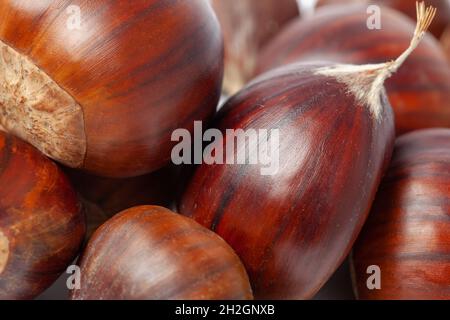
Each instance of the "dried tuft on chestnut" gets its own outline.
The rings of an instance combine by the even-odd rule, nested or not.
[[[311,61],[322,60],[356,64],[367,63],[376,63],[392,60],[399,56],[410,41],[410,36],[415,29],[414,23],[408,18],[398,12],[386,7],[382,8],[382,28],[371,30],[367,29],[367,5],[344,5],[342,6],[326,6],[319,9],[313,17],[293,22],[277,35],[263,50],[259,59],[258,66],[259,72],[271,69],[275,67],[296,61]],[[427,35],[421,44],[405,63],[404,67],[386,81],[386,89],[396,117],[396,126],[397,134],[428,127],[450,127],[450,67],[441,47],[434,37]]]
[[[217,15],[223,31],[225,52],[225,74],[223,87],[225,92],[230,95],[235,93],[245,85],[253,75],[259,51],[266,42],[271,38],[286,24],[292,19],[299,15],[299,9],[296,0],[240,0],[236,1],[224,0],[211,0],[214,9]]]
[[[43,155],[35,148],[15,137],[0,131],[0,299],[30,299],[35,297],[51,285],[72,261],[76,256],[84,238],[85,228],[85,221],[75,193],[68,180],[57,166]]]
[[[140,206],[123,211],[108,221],[95,232],[80,260],[81,274],[81,289],[72,291],[71,299],[238,299],[252,299],[252,292],[246,272],[241,262],[234,252],[220,237],[191,220],[162,207],[150,206]]]
[[[194,120],[207,120],[212,117],[219,99],[223,69],[223,43],[218,22],[210,5],[204,0],[187,0],[181,1],[159,0],[152,1],[142,0],[114,2],[101,0],[81,1],[17,1],[7,0],[0,3],[0,126],[32,144],[48,156],[70,167],[84,169],[101,176],[122,177],[139,175],[158,169],[169,162],[172,143],[170,137],[172,131],[177,128],[191,129]]]
[[[387,174],[384,178],[368,220],[353,250],[354,286],[359,299],[450,299],[450,229],[449,225],[450,203],[450,129],[429,129],[412,132],[397,139],[393,159]],[[381,287],[372,290],[368,289],[367,283],[369,275],[366,270],[371,266],[378,266]]]

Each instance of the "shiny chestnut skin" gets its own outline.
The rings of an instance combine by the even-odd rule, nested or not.
[[[192,128],[194,119],[206,121],[212,117],[219,99],[223,70],[223,42],[218,22],[210,5],[204,0],[186,0],[182,1],[160,0],[109,1],[103,0],[80,1],[26,1],[1,0],[0,5],[0,60],[8,67],[0,79],[4,85],[0,90],[0,107],[0,126],[34,145],[50,157],[70,167],[84,169],[97,175],[116,177],[136,176],[153,171],[170,162],[171,132],[178,128]]]
[[[410,18],[415,19],[416,15],[415,4],[416,0],[319,0],[317,4],[317,8],[324,5],[328,5],[339,4],[344,5],[354,3],[365,3],[367,8],[368,5],[380,5],[390,7],[408,15]],[[438,38],[440,37],[445,28],[450,22],[450,0],[426,0],[427,5],[431,5],[437,9],[437,13],[436,18],[434,22],[430,28],[430,32]]]
[[[414,22],[400,13],[386,7],[382,7],[382,28],[378,30],[367,30],[367,5],[339,5],[320,8],[313,17],[293,22],[276,36],[262,51],[258,65],[259,72],[296,61],[307,61],[322,60],[356,64],[385,62],[397,58],[408,46],[415,29]],[[440,45],[434,37],[427,35],[422,42],[397,73],[387,80],[385,84],[390,101],[395,113],[397,134],[428,127],[450,127],[450,66]],[[411,6],[415,7],[412,0]]]
[[[354,286],[360,299],[450,299],[450,230],[449,226],[450,210],[450,129],[427,129],[409,133],[398,138],[390,167],[382,182],[369,218],[353,250]],[[380,266],[381,290],[369,290],[366,285],[368,275],[365,270],[372,265]]]
[[[240,0],[236,1],[224,0],[211,0],[212,5],[216,13],[222,29],[224,37],[225,60],[224,91],[228,94],[234,94],[246,84],[252,77],[260,49],[286,24],[291,20],[299,15],[299,9],[296,0]]]
[[[246,272],[239,259],[230,247],[218,236],[192,220],[182,216],[162,207],[152,206],[139,206],[124,211],[115,216],[99,228],[90,240],[80,261],[82,289],[72,291],[71,298],[76,300],[93,299],[208,299],[252,299],[252,292]]]
[[[330,77],[314,74],[316,70],[324,65],[298,64],[269,72],[254,81],[229,100],[220,112],[213,126],[223,132],[227,129],[279,129],[279,170],[271,175],[261,175],[261,164],[202,164],[197,167],[180,202],[179,212],[195,220],[216,232],[230,244],[242,260],[247,270],[256,299],[311,299],[346,257],[367,216],[382,174],[387,166],[393,148],[394,132],[393,112],[382,90],[379,118],[375,119],[367,106],[360,103],[350,94],[347,86]],[[240,141],[235,144],[236,157],[246,150]],[[226,137],[216,143],[225,150]]]
[[[15,137],[0,131],[0,299],[30,299],[35,297],[51,285],[73,260],[78,254],[85,232],[85,221],[75,193],[69,182],[57,165],[48,159],[32,146]]]

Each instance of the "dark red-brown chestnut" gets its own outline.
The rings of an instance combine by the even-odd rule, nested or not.
[[[367,5],[356,5],[326,6],[319,9],[313,17],[293,22],[277,35],[262,51],[258,64],[259,72],[295,61],[327,60],[343,63],[377,63],[392,60],[399,56],[410,41],[410,36],[415,28],[413,21],[399,12],[386,7],[382,7],[381,29],[369,30],[367,26]],[[390,101],[395,113],[397,134],[428,127],[450,127],[450,66],[440,45],[434,37],[427,35],[421,44],[405,63],[404,67],[385,83]],[[415,8],[412,0],[410,6]]]
[[[252,299],[252,292],[246,272],[240,260],[231,248],[218,236],[194,221],[162,207],[152,206],[138,206],[124,211],[113,217],[97,230],[89,242],[80,262],[81,274],[81,289],[72,291],[71,299],[184,299]]]
[[[364,299],[450,299],[450,129],[428,129],[416,131],[402,136],[396,141],[393,159],[386,176],[384,177],[368,220],[353,250],[353,271],[354,285],[358,298]],[[369,290],[367,284],[370,275],[366,270],[371,266],[379,267],[379,276],[381,288]]]
[[[272,37],[287,23],[292,19],[300,14],[296,0],[240,0],[236,1],[224,0],[211,0],[214,9],[216,13],[223,31],[225,55],[225,70],[223,87],[225,92],[230,95],[235,93],[245,85],[253,75],[259,51],[264,44]]]
[[[311,298],[321,287],[346,257],[366,218],[382,176],[390,159],[394,142],[394,117],[383,87],[384,80],[394,72],[418,44],[434,14],[433,9],[421,5],[418,12],[418,26],[410,47],[395,61],[376,65],[308,64],[295,64],[271,71],[256,79],[229,101],[219,113],[216,126],[222,133],[209,149],[212,155],[226,153],[224,164],[201,164],[196,170],[180,202],[180,212],[215,231],[231,245],[243,262],[248,272],[256,298],[269,299],[298,299]],[[252,132],[249,130],[267,130],[266,135],[252,143],[247,139],[235,139],[228,129]],[[264,160],[235,164],[237,159],[261,159],[262,154]]]
[[[181,200],[180,212],[216,232],[230,244],[242,260],[249,274],[256,299],[301,299],[313,297],[344,259],[364,222],[384,168],[390,156],[394,135],[394,121],[392,112],[386,97],[381,95],[381,103],[375,114],[367,105],[347,93],[349,87],[330,76],[316,74],[320,69],[331,67],[324,65],[295,66],[269,74],[253,83],[232,98],[224,108],[216,126],[225,134],[227,129],[279,130],[279,171],[272,175],[261,175],[261,169],[265,166],[246,164],[235,165],[229,164],[200,165],[196,170]],[[246,151],[245,142],[235,140],[237,157],[242,157]],[[229,140],[226,136],[216,147],[225,149]],[[226,154],[226,159],[233,159],[233,154]]]
[[[415,1],[413,0],[318,0],[317,7],[327,5],[342,4],[340,5],[355,3],[361,4],[365,4],[366,8],[370,5],[380,5],[390,7],[402,12],[409,16],[410,18],[415,19],[416,13],[414,5]],[[430,27],[429,31],[433,34],[438,38],[440,37],[445,28],[450,22],[450,0],[427,0],[427,4],[431,5],[437,9],[437,13],[433,23]]]
[[[0,2],[0,119],[0,126],[32,144],[48,156],[70,167],[81,168],[96,174],[114,177],[125,177],[143,174],[158,169],[170,161],[171,133],[176,128],[192,128],[194,120],[209,120],[214,113],[219,98],[223,71],[223,43],[219,25],[211,6],[204,0],[139,0],[118,2],[102,0],[80,1],[18,1],[6,0]]]
[[[35,297],[52,284],[77,255],[84,236],[85,228],[85,221],[75,193],[68,180],[57,166],[43,155],[35,148],[15,137],[0,131],[0,299],[30,299]]]

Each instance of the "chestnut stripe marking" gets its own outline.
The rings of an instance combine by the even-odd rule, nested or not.
[[[126,80],[134,78],[140,74],[147,74],[147,71],[164,65],[168,58],[169,57],[180,56],[184,55],[193,56],[200,55],[204,50],[204,48],[193,42],[183,42],[182,45],[175,46],[158,57],[144,64],[139,65],[128,73],[126,77],[118,79],[109,83],[107,87],[110,87]],[[182,67],[192,67],[192,61],[185,59],[177,59],[178,63],[167,65],[165,69],[160,69],[157,74],[153,73],[149,74],[148,79],[144,79],[130,90],[128,89],[121,93],[119,92],[114,95],[111,95],[108,99],[120,97],[126,95],[138,89],[144,89],[149,85],[153,83],[157,83],[163,79],[168,78],[169,75],[178,71]],[[201,38],[205,25],[200,25],[190,33],[190,37],[195,38]],[[176,87],[172,90],[175,91]],[[184,63],[179,63],[181,61]]]
[[[4,270],[8,261],[9,253],[9,242],[8,238],[4,235],[2,231],[0,231],[0,275]]]
[[[113,42],[113,40],[119,37],[129,29],[134,27],[140,22],[146,19],[151,14],[158,14],[153,12],[155,11],[167,9],[165,7],[173,6],[175,1],[176,2],[180,0],[174,0],[169,3],[163,1],[159,1],[155,3],[152,3],[144,9],[140,10],[137,14],[126,21],[111,31],[108,36],[94,43],[90,46],[86,48],[86,52],[82,52],[82,56],[83,55],[88,52],[101,50],[103,44],[107,44]]]

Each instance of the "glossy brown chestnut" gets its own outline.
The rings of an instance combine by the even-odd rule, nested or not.
[[[211,0],[212,4],[221,25],[224,37],[225,59],[224,91],[228,94],[233,94],[243,87],[253,75],[259,51],[264,44],[272,37],[287,23],[292,19],[300,14],[296,0],[240,0],[236,1],[224,0]]]
[[[217,235],[189,219],[162,207],[152,206],[139,206],[124,211],[115,216],[99,228],[94,234],[81,258],[81,289],[72,291],[72,299],[252,299],[252,293],[247,274],[239,259],[230,247]]]
[[[30,299],[35,297],[53,283],[56,279],[75,258],[83,239],[85,230],[85,222],[76,195],[69,182],[57,166],[33,147],[17,138],[0,131],[0,299]]]
[[[368,220],[353,250],[354,286],[360,299],[450,299],[450,129],[430,129],[413,132],[402,136],[397,140],[393,159],[387,174],[382,183]],[[368,277],[367,268],[373,264],[380,268],[381,289],[369,290],[366,284]]]
[[[365,4],[366,6],[374,4],[377,5],[381,5],[390,7],[402,12],[409,16],[410,18],[415,19],[416,15],[415,6],[415,0],[318,0],[317,7],[330,4],[350,4],[352,3]],[[439,38],[447,25],[450,23],[450,0],[426,0],[427,4],[431,5],[437,9],[437,13],[432,26],[431,24],[429,31]]]
[[[296,65],[283,70],[270,73],[247,87],[228,102],[220,114],[217,126],[223,132],[227,129],[278,129],[280,133],[279,160],[279,171],[274,175],[261,175],[259,165],[199,165],[181,201],[180,212],[194,219],[218,233],[234,248],[247,267],[256,298],[310,298],[316,293],[343,260],[365,220],[384,167],[390,156],[394,135],[394,120],[388,101],[384,96],[379,120],[375,119],[366,105],[358,103],[352,95],[347,95],[348,87],[330,77],[313,74],[321,65]],[[236,144],[236,150],[245,150],[242,145]]]
[[[121,177],[140,175],[157,169],[169,162],[172,143],[170,137],[175,128],[191,128],[194,120],[208,120],[214,113],[219,98],[223,69],[223,46],[220,28],[211,6],[204,0],[173,1],[169,0],[143,0],[112,2],[103,0],[81,1],[19,1],[5,0],[0,2],[0,89],[0,126],[32,144],[52,158],[70,167],[85,169],[98,175]]]
[[[258,64],[259,72],[273,68],[277,66],[296,61],[324,60],[345,63],[375,63],[388,61],[399,56],[410,41],[410,36],[415,28],[413,22],[408,18],[394,10],[387,8],[382,8],[382,28],[378,30],[367,30],[367,5],[346,5],[344,6],[327,6],[319,9],[313,17],[293,22],[277,35],[263,50]],[[398,72],[386,81],[387,92],[395,113],[397,134],[426,127],[450,127],[450,67],[441,47],[434,37],[427,35],[417,49],[409,58]],[[414,7],[413,0],[410,5]]]
[[[383,87],[383,82],[395,72],[419,43],[436,11],[422,4],[418,8],[418,25],[408,49],[394,61],[375,65],[347,65],[330,63],[316,64],[294,64],[271,71],[256,79],[229,101],[220,112],[215,127],[222,132],[208,149],[211,154],[226,154],[224,163],[202,164],[196,170],[180,202],[180,212],[217,232],[231,245],[243,262],[248,272],[256,298],[271,299],[298,299],[311,298],[321,287],[346,257],[366,218],[382,176],[390,159],[394,142],[394,117]],[[238,129],[248,134],[253,130],[268,130],[261,140],[237,138],[229,129]],[[237,159],[259,159],[269,152],[264,160],[235,164]],[[264,171],[268,164],[277,163],[270,172]]]

